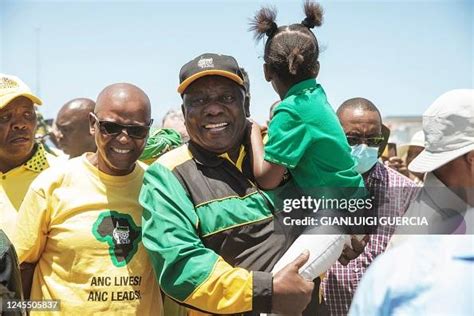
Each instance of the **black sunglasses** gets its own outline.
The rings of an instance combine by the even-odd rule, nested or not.
[[[151,119],[147,126],[139,125],[126,125],[113,122],[100,120],[94,113],[91,113],[98,125],[101,132],[106,135],[112,136],[116,136],[120,134],[125,130],[127,135],[131,137],[131,138],[140,139],[146,138],[149,132],[150,127],[153,123],[153,119]]]
[[[367,146],[372,147],[379,147],[383,142],[385,137],[381,136],[369,137],[368,138],[355,136],[346,135],[347,139],[348,142],[350,146],[353,146],[365,143]]]

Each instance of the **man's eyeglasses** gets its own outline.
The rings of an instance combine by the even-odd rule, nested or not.
[[[365,144],[370,147],[378,147],[382,144],[384,140],[383,136],[367,137],[369,138],[363,137],[346,135],[347,139],[348,142],[350,146],[353,146],[361,144]]]
[[[108,121],[101,120],[93,113],[91,113],[98,125],[101,132],[106,135],[112,136],[116,136],[120,134],[125,130],[127,135],[133,138],[138,139],[142,139],[147,137],[150,127],[153,122],[153,118],[146,126],[142,125],[126,125]]]

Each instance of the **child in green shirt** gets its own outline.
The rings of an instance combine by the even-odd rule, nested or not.
[[[330,192],[331,197],[348,197],[364,186],[363,177],[355,171],[355,163],[351,156],[351,150],[343,130],[334,111],[328,102],[324,90],[316,81],[319,70],[319,51],[318,42],[311,29],[322,24],[323,11],[319,4],[307,1],[304,6],[306,17],[301,23],[278,27],[275,22],[276,16],[275,10],[263,8],[257,13],[253,21],[251,30],[255,31],[256,39],[268,38],[265,44],[264,59],[264,72],[266,80],[270,82],[282,101],[275,109],[268,130],[268,142],[263,146],[260,128],[254,123],[251,135],[254,175],[259,186],[264,189],[272,189],[279,186],[287,169],[296,183],[306,193],[321,188],[320,192]],[[313,279],[330,267],[341,254],[344,244],[350,242],[350,237],[344,234],[334,235],[305,235],[300,236],[274,268],[275,272],[284,267],[285,263],[291,262],[291,256],[297,255],[306,248],[310,249],[310,260],[299,272],[309,279]],[[312,233],[318,233],[319,227],[311,228]]]

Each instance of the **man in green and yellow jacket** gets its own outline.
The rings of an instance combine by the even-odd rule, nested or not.
[[[277,212],[269,194],[259,190],[253,182],[248,136],[249,126],[244,105],[245,95],[242,73],[235,59],[229,56],[213,54],[202,54],[182,67],[178,91],[183,99],[183,110],[186,127],[191,139],[188,143],[160,157],[146,172],[139,200],[144,207],[142,234],[144,245],[148,251],[158,280],[165,294],[181,304],[190,308],[190,315],[202,314],[283,313],[301,313],[311,300],[314,283],[304,280],[297,271],[308,260],[308,254],[304,253],[284,269],[273,276],[269,271],[292,242],[286,235],[275,233],[274,216]]]

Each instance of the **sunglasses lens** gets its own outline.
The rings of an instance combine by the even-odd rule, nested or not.
[[[347,140],[350,146],[354,146],[360,143],[360,142],[359,138],[351,136],[347,136]]]
[[[122,126],[116,123],[104,121],[103,120],[100,124],[101,130],[107,134],[112,135],[116,134],[120,134],[123,128]]]
[[[380,146],[383,142],[384,138],[382,137],[377,137],[363,138],[355,136],[347,136],[347,140],[350,146],[353,146],[364,143],[368,145],[366,146],[372,147],[376,147]]]
[[[127,132],[130,137],[137,138],[144,138],[147,136],[149,129],[149,127],[145,126],[131,126],[127,127]]]
[[[128,135],[133,138],[140,138],[138,139],[144,138],[148,135],[149,127],[147,126],[126,126],[119,124],[111,122],[101,122],[101,126],[104,133],[111,135],[116,135],[120,134],[123,130],[126,130]]]
[[[376,137],[372,138],[368,138],[367,141],[367,145],[371,147],[376,147],[380,146],[383,140],[383,138],[381,137]]]
[[[124,125],[113,122],[107,121],[101,121],[97,119],[98,124],[100,129],[102,133],[109,135],[117,135],[121,134],[124,129],[128,135],[133,138],[142,139],[147,137],[150,127],[151,126],[130,125]],[[150,125],[151,125],[152,121],[151,120]]]

